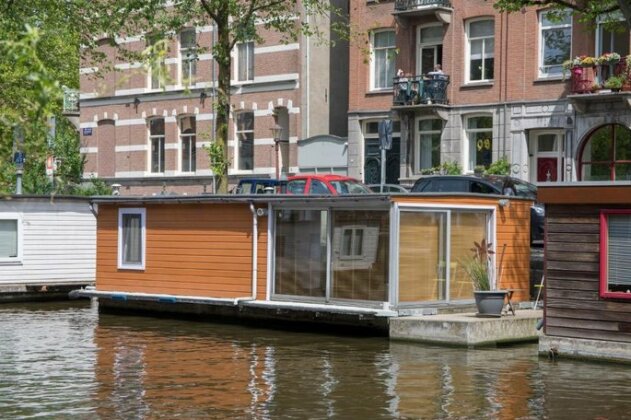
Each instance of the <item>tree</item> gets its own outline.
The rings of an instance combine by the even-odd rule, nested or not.
[[[561,9],[569,8],[579,15],[582,21],[594,23],[598,17],[605,15],[612,16],[613,20],[612,12],[620,12],[624,18],[627,29],[631,29],[631,0],[495,0],[495,7],[502,11],[514,12],[528,6],[550,6]]]
[[[214,142],[211,166],[215,168],[224,168],[222,172],[214,174],[218,177],[218,191],[227,192],[227,143],[231,93],[230,86],[231,52],[236,44],[249,41],[262,42],[257,26],[280,33],[284,42],[295,40],[301,35],[322,37],[314,18],[339,15],[339,10],[328,1],[314,0],[184,0],[177,1],[159,0],[102,0],[92,2],[89,13],[105,23],[99,33],[105,33],[109,44],[116,46],[122,56],[133,57],[134,51],[126,51],[124,45],[116,45],[115,39],[122,34],[143,34],[147,40],[174,36],[185,25],[214,25],[217,35],[216,43],[210,47],[218,68],[217,100],[216,107],[216,120]],[[163,46],[152,41],[144,60],[159,66],[160,56],[164,54]],[[82,41],[87,55],[92,51],[98,50],[97,40],[87,37]],[[341,32],[345,27],[344,21],[334,25],[336,30]]]

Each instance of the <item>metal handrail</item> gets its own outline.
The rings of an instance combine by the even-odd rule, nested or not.
[[[395,10],[399,11],[403,11],[417,8],[421,7],[432,6],[444,7],[451,8],[451,3],[447,0],[395,0]]]
[[[434,74],[396,77],[393,80],[393,106],[427,104],[448,104],[447,91],[447,87],[450,81],[448,75],[441,73]]]

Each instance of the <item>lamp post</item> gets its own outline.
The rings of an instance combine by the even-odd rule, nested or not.
[[[279,124],[275,124],[271,129],[275,147],[276,160],[275,163],[275,173],[276,179],[280,179],[280,171],[281,167],[280,156],[280,149],[281,137],[283,129]]]
[[[14,154],[13,159],[16,166],[16,189],[15,191],[16,195],[22,195],[22,179],[24,164],[25,155],[23,150],[24,136],[23,132],[20,126],[16,125],[13,130],[13,148]]]

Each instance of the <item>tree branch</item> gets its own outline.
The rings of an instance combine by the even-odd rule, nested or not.
[[[208,3],[207,0],[200,0],[203,8],[206,11],[213,21],[217,22],[217,17],[213,10]]]

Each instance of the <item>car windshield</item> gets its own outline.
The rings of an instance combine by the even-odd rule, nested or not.
[[[491,177],[493,178],[488,178],[488,181],[492,183],[499,191],[504,191],[507,189],[513,189],[516,196],[525,198],[534,199],[536,200],[537,196],[537,187],[534,185],[524,181],[514,178]]]
[[[356,181],[348,180],[335,180],[329,182],[332,187],[336,190],[338,194],[363,194],[372,193],[369,189],[362,184]]]

